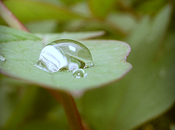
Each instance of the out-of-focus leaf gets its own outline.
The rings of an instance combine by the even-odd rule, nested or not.
[[[166,44],[173,45],[175,40],[170,39],[169,43],[165,41],[165,34],[170,18],[172,7],[168,5],[163,8],[153,21],[148,17],[144,18],[140,23],[138,23],[137,27],[133,32],[131,37],[128,37],[127,41],[131,46],[133,48],[130,57],[129,55],[129,60],[133,65],[133,69],[127,74],[125,78],[121,79],[120,81],[109,86],[85,93],[79,105],[82,107],[81,111],[83,116],[90,125],[96,130],[105,130],[109,129],[114,130],[125,130],[132,129],[137,126],[144,122],[157,116],[172,106],[175,100],[175,93],[174,78],[175,71],[174,67],[175,65],[174,61],[175,57],[174,49],[171,50],[162,48],[162,45],[166,46]]]
[[[35,86],[36,87],[30,86],[29,86],[27,90],[25,92],[24,96],[23,96],[21,101],[17,105],[11,114],[3,127],[3,128],[7,129],[5,128],[11,129],[15,128],[23,121],[25,117],[27,112],[29,111],[34,100],[37,93],[37,89],[39,89]]]
[[[47,44],[49,42],[60,39],[67,39],[65,38],[74,39],[80,39],[78,40],[82,39],[86,39],[100,36],[104,34],[104,32],[102,31],[99,31],[95,32],[84,32],[70,33],[66,32],[60,33],[44,34],[35,34],[36,36],[41,38],[44,43]]]
[[[4,26],[0,26],[0,43],[5,42],[15,41],[26,40],[39,40],[41,39],[29,33],[23,32],[22,34],[21,31],[17,31],[14,29],[10,29],[9,31],[9,28]]]
[[[63,8],[58,6],[59,5],[49,3],[36,1],[24,0],[7,0],[9,1],[4,1],[4,3],[15,15],[22,23],[25,23],[30,21],[45,20],[49,19],[50,20],[57,20],[62,21],[74,19],[78,19],[84,17],[82,16],[81,16],[68,9]],[[2,24],[2,19],[1,22]]]
[[[59,1],[68,6],[76,4],[85,0],[59,0]]]
[[[67,125],[63,124],[62,125],[62,121],[60,122],[53,122],[45,120],[36,120],[29,122],[25,125],[20,128],[14,129],[12,130],[49,130],[47,129],[54,130],[69,130],[69,127]]]
[[[138,2],[139,1],[133,2],[133,6],[135,6],[136,10],[141,13],[146,14],[153,14],[153,15],[159,11],[165,4],[167,1],[165,0],[144,0],[146,1],[142,1]]]
[[[55,73],[51,74],[44,71],[34,66],[38,60],[40,53],[45,44],[40,40],[22,40],[22,39],[18,41],[9,40],[8,42],[1,42],[0,47],[0,54],[7,59],[4,61],[0,61],[0,71],[4,74],[16,78],[22,79],[31,83],[39,84],[44,87],[49,87],[60,90],[64,90],[72,92],[82,91],[82,92],[88,89],[91,89],[105,85],[115,81],[119,79],[131,69],[131,65],[126,62],[126,58],[130,51],[129,45],[123,42],[119,41],[97,40],[86,40],[82,41],[91,51],[94,63],[94,66],[86,69],[88,76],[84,78],[77,79],[72,77],[72,73],[67,71],[62,71]],[[2,33],[2,37],[6,37],[6,32]],[[8,28],[6,29],[10,31],[15,29]],[[23,34],[23,32],[15,30],[19,33]],[[78,34],[80,37],[82,35]],[[63,37],[66,38],[66,35]]]
[[[29,31],[30,29],[30,32],[35,33],[51,33],[57,31],[56,28],[57,30],[58,21],[54,20],[41,20],[43,21],[38,21],[30,22],[26,23],[25,26]]]
[[[88,0],[89,6],[90,9],[93,14],[99,18],[104,18],[109,12],[113,6],[116,1],[117,0]]]
[[[16,106],[16,105],[20,100],[23,95],[23,93],[26,89],[27,85],[23,82],[21,82],[17,80],[5,77],[6,76],[1,76],[0,81],[0,107],[1,105],[0,110],[0,130],[2,127],[6,122],[11,115]],[[24,87],[21,87],[22,86]]]
[[[114,12],[116,13],[110,13],[108,17],[107,16],[107,21],[110,22],[112,22],[110,23],[114,25],[112,26],[115,26],[119,28],[125,32],[126,33],[127,33],[132,30],[135,26],[136,24],[136,20],[131,15],[124,13],[118,13]]]
[[[85,2],[87,1],[80,3],[73,6],[70,8],[76,12],[79,12],[77,13],[81,14],[86,17],[90,17],[91,15],[91,14],[88,4]]]

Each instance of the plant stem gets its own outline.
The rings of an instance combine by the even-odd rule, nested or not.
[[[68,120],[71,130],[83,130],[83,128],[80,116],[77,109],[73,98],[69,93],[62,91],[56,91],[52,89],[49,89],[50,93],[55,97],[55,100],[56,98],[58,102],[59,101],[63,106],[68,119]]]
[[[1,0],[0,1],[0,15],[9,26],[16,29],[21,30],[28,32],[30,32],[28,30],[16,17],[3,3]]]
[[[69,93],[61,91],[57,91],[52,89],[47,89],[63,106],[68,119],[68,120],[71,130],[83,130],[82,122],[77,109],[73,98]],[[1,0],[0,1],[0,14],[1,16],[9,26],[15,28],[19,30],[23,30],[24,31],[29,32],[27,28],[19,21],[7,7],[3,4]],[[24,107],[19,107],[22,108]],[[14,125],[16,125],[15,123]]]

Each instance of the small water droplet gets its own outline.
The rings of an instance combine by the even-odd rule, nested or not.
[[[82,78],[87,76],[87,74],[84,69],[77,69],[73,71],[72,76],[75,78]]]
[[[80,70],[84,68],[87,68],[93,66],[92,56],[89,50],[86,46],[79,42],[74,40],[66,39],[61,39],[52,42],[48,44],[43,48],[41,52],[37,63],[35,66],[41,69],[50,73],[54,73],[55,72],[60,71],[65,68],[69,70],[70,71],[74,72],[74,70],[79,70],[79,68],[81,68]]]
[[[0,54],[0,59],[1,61],[5,61],[7,59],[1,55]]]

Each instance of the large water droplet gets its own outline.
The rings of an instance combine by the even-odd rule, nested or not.
[[[72,76],[75,78],[82,78],[87,76],[87,74],[84,69],[77,69],[73,71]]]
[[[53,73],[58,71],[63,68],[65,68],[69,70],[70,71],[78,70],[80,68],[85,68],[93,66],[92,56],[89,50],[86,46],[79,42],[74,40],[66,39],[61,39],[52,42],[48,44],[42,50],[40,54],[39,59],[36,65],[39,68],[50,73]]]
[[[49,44],[47,45],[52,45],[57,49],[61,50],[66,56],[74,58],[81,62],[81,66],[79,67],[84,68],[93,66],[93,63],[91,54],[88,48],[83,44],[77,41],[68,39],[60,39],[62,40],[57,40],[53,42],[52,42]]]

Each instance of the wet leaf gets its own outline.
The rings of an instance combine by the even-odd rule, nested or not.
[[[131,69],[131,65],[126,62],[126,58],[130,51],[129,45],[123,42],[119,41],[97,40],[81,40],[81,42],[85,44],[90,50],[92,54],[93,60],[95,65],[91,68],[87,68],[86,71],[88,75],[86,78],[79,78],[81,79],[72,78],[72,72],[63,71],[51,74],[50,74],[34,66],[38,60],[40,52],[44,46],[44,43],[40,40],[21,39],[17,41],[10,40],[6,42],[1,41],[0,48],[0,54],[7,60],[3,61],[0,61],[0,69],[1,73],[9,76],[27,81],[31,83],[38,84],[44,87],[49,87],[60,90],[64,90],[72,92],[76,92],[83,91],[94,88],[106,85],[119,79]],[[2,32],[2,37],[8,38],[5,32]],[[16,32],[23,34],[22,30]],[[11,28],[5,28],[10,32]],[[82,37],[78,32],[77,36]],[[71,37],[67,34],[67,38]],[[63,37],[66,38],[66,33]],[[76,33],[74,35],[76,39]],[[37,36],[33,36],[34,38]]]

